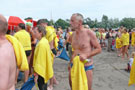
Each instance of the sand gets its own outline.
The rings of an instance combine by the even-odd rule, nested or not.
[[[127,65],[128,59],[123,60],[119,57],[117,57],[116,51],[114,52],[109,52],[109,54],[106,50],[102,50],[102,53],[94,57],[94,62],[93,79],[92,90],[135,90],[135,87],[133,86],[128,87],[129,73],[123,70],[127,67]],[[70,90],[68,78],[68,68],[67,70],[68,61],[63,60],[56,57],[54,67],[55,75],[58,81],[59,81],[59,85],[55,86],[54,85],[54,90]],[[31,90],[38,90],[35,87]]]

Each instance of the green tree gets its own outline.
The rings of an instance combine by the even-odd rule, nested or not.
[[[53,20],[49,20],[51,21],[48,21],[48,25],[55,25]]]
[[[61,26],[62,28],[63,29],[67,29],[65,28],[69,27],[69,23],[66,21],[62,19],[58,19],[55,23],[56,28],[57,27]]]
[[[32,17],[28,17],[23,20],[25,20],[34,19]]]
[[[83,24],[86,24],[91,28],[95,27],[95,21],[91,20],[88,16],[86,19],[85,18]]]
[[[102,17],[102,28],[108,28],[108,16],[104,15]]]
[[[135,18],[124,18],[120,21],[120,25],[125,27],[129,29],[135,28]]]

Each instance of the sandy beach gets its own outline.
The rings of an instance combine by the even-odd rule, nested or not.
[[[116,52],[109,52],[109,54],[106,50],[102,50],[102,53],[94,57],[94,64],[93,77],[93,81],[92,90],[134,90],[135,88],[134,86],[132,86],[128,87],[129,73],[123,70],[127,67],[127,65],[128,59],[122,60],[119,56],[118,58]],[[68,78],[68,70],[67,68],[68,62],[64,60],[57,58],[56,57],[54,67],[55,75],[58,81],[59,81],[59,85],[55,86],[54,85],[54,90],[70,90]],[[35,87],[31,90],[38,90]]]

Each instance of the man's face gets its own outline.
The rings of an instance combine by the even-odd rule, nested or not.
[[[15,32],[18,32],[19,30],[19,26],[16,26],[15,28]]]
[[[41,36],[42,35],[38,32],[37,28],[38,27],[34,28],[34,34],[35,38],[39,40]]]
[[[77,29],[80,25],[79,21],[77,20],[76,19],[75,15],[71,17],[70,23],[72,30],[73,30]]]
[[[42,26],[46,27],[47,25],[47,23],[41,23]]]

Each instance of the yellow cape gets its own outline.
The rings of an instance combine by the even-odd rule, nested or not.
[[[25,51],[30,50],[31,50],[31,38],[29,33],[25,30],[21,30],[17,32],[14,34],[14,36],[22,45]]]
[[[135,86],[135,57],[131,68],[130,75],[129,83],[128,84],[129,86],[134,84]]]
[[[52,58],[50,47],[48,41],[44,36],[39,42],[36,47],[34,54],[34,58],[33,65],[34,71],[39,75],[44,78],[46,84],[48,81],[48,80],[52,78],[53,76],[53,71],[52,62],[53,56]]]
[[[124,34],[124,32],[121,37],[123,47],[125,45],[129,45],[129,34],[128,33]]]
[[[70,35],[74,34],[72,33],[74,32],[69,32]]]
[[[132,47],[133,46],[135,45],[135,32],[132,32],[131,43]]]
[[[80,61],[79,56],[76,56],[73,60],[73,66],[71,70],[71,76],[72,86],[72,90],[88,90],[87,78],[86,73],[85,71],[83,62]]]
[[[122,46],[121,39],[117,37],[116,40],[116,48],[121,48]]]
[[[57,49],[58,46],[58,42],[59,40],[56,35],[55,39],[55,43],[54,46],[57,51],[58,47]]]
[[[46,33],[47,31],[46,35],[46,39],[47,39],[49,43],[53,40],[54,40],[55,36],[56,36],[55,29],[51,26],[47,26],[46,29]]]
[[[22,71],[28,70],[29,69],[28,64],[27,58],[23,47],[19,41],[14,37],[10,35],[6,35],[7,41],[8,39],[9,43],[10,41],[13,46],[16,58],[18,68]]]

